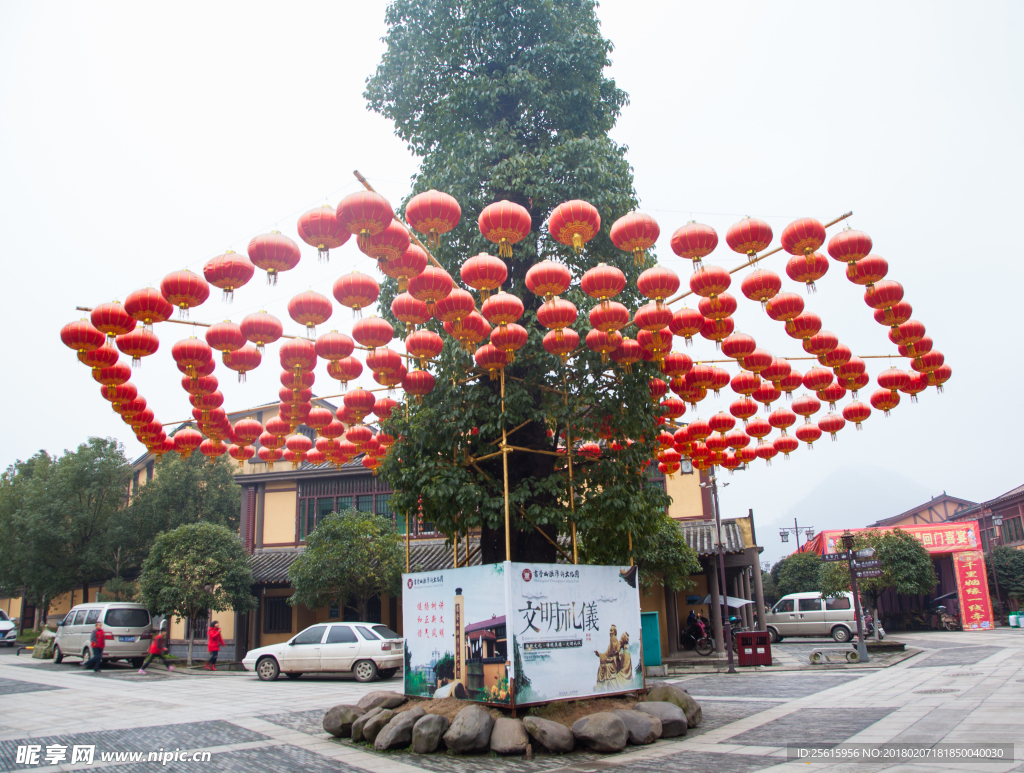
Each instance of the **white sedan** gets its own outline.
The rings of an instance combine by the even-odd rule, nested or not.
[[[248,652],[242,662],[244,668],[255,672],[261,680],[275,680],[281,672],[294,680],[304,673],[329,672],[352,672],[359,682],[370,682],[377,678],[388,679],[393,677],[402,665],[404,656],[404,641],[398,634],[381,624],[356,622],[318,624],[307,628],[286,642],[258,648]]]

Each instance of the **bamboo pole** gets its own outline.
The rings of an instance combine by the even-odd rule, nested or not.
[[[632,533],[631,530],[628,533],[629,562],[631,567],[634,566],[633,551]]]
[[[755,257],[743,264],[729,271],[730,274],[734,274],[764,259],[781,251],[783,247],[779,246],[760,255]],[[823,225],[826,229],[852,216],[853,212],[849,211]],[[686,291],[671,298],[665,301],[666,304],[670,304],[688,296],[693,294],[692,291]]]
[[[507,434],[505,426],[505,371],[501,368],[501,378],[500,391],[501,395],[502,443],[501,447],[503,459],[504,493],[505,523],[506,561],[511,561],[510,544],[510,516],[509,493],[508,460],[509,447],[507,443]]]
[[[573,449],[571,438],[571,421],[567,424],[566,431],[566,435],[567,441],[566,446],[568,461],[568,470],[570,509],[571,542],[572,548],[572,562],[574,565],[578,563],[578,554],[575,515],[572,453]],[[565,400],[565,404],[568,409],[568,392],[565,374],[563,370],[563,384],[566,388]]]
[[[505,446],[511,451],[519,451],[559,457],[563,456],[563,454],[539,449],[533,449],[509,445]]]
[[[410,519],[407,511],[406,516],[405,553],[406,553],[406,573],[410,573]]]
[[[412,229],[396,215],[393,220],[406,229],[411,240],[425,252],[429,260],[437,267],[444,270],[443,266],[437,261],[429,250],[414,233]],[[371,192],[377,193],[372,186],[362,174],[358,170],[354,170],[353,174],[365,188]]]

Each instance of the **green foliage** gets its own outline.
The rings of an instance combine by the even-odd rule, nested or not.
[[[446,652],[437,662],[434,667],[435,676],[441,679],[451,680],[454,679],[454,656],[450,653]]]
[[[382,515],[349,509],[339,513],[333,513],[323,518],[307,539],[306,548],[289,569],[289,578],[296,592],[288,599],[291,604],[303,604],[313,610],[339,598],[357,613],[359,620],[366,620],[368,601],[384,593],[397,594],[399,581],[404,567],[404,551],[391,519]]]
[[[1024,551],[1003,545],[994,548],[990,555],[986,555],[986,566],[992,598],[995,598],[995,582],[998,581],[1000,593],[1004,600],[1008,598],[1015,598],[1019,600],[1024,597]]]
[[[814,591],[818,589],[818,579],[819,569],[823,563],[821,558],[817,553],[809,552],[799,552],[786,557],[777,564],[778,568],[776,583],[777,592],[780,597],[793,593]]]
[[[870,600],[870,606],[876,609],[878,597],[888,588],[903,594],[929,594],[933,592],[938,581],[931,558],[927,550],[918,539],[903,530],[897,528],[887,533],[872,529],[855,534],[854,550],[872,547],[876,550],[874,558],[880,561],[881,576],[876,578],[866,578],[858,580],[858,591]],[[833,596],[851,590],[847,561],[823,563],[819,576],[818,588],[823,596]]]
[[[774,605],[776,601],[780,600],[782,594],[779,593],[774,576],[769,572],[762,571],[762,586],[765,603],[770,606]]]
[[[199,619],[205,617],[207,611],[218,612],[228,611],[243,612],[256,608],[257,603],[250,590],[253,580],[247,556],[237,536],[224,526],[202,522],[183,525],[157,536],[144,563],[139,582],[139,598],[152,612],[180,618]],[[188,661],[192,661],[192,642],[190,638]]]
[[[690,576],[702,571],[696,552],[687,544],[677,523],[664,514],[660,520],[652,520],[652,531],[634,535],[633,545],[642,589],[645,593],[657,585],[663,585],[674,591],[690,589],[696,585]],[[587,531],[579,542],[581,563],[603,565],[628,564],[628,538],[625,546],[608,541],[599,530]],[[626,556],[624,561],[622,547],[626,547]]]
[[[98,601],[131,602],[135,601],[138,595],[138,584],[134,582],[118,577],[105,582],[102,590],[98,596]]]
[[[5,536],[0,542],[0,587],[7,593],[23,593],[30,602],[41,603],[103,575],[106,569],[107,537],[112,522],[116,521],[124,507],[131,470],[124,455],[123,447],[114,439],[90,438],[87,442],[57,458],[42,451],[25,462],[17,461],[0,478],[0,532]]]
[[[224,526],[237,533],[240,514],[240,488],[234,481],[234,464],[225,456],[210,460],[198,453],[185,460],[176,454],[165,454],[156,465],[154,478],[140,489],[132,500],[130,517],[125,526],[128,532],[144,531],[148,536],[189,523],[205,522]]]
[[[580,276],[601,261],[616,264],[628,275],[627,289],[616,299],[634,308],[640,304],[632,256],[615,249],[608,236],[612,222],[638,206],[625,150],[607,136],[627,98],[604,73],[612,46],[600,33],[592,1],[469,2],[465,0],[397,0],[388,7],[387,51],[365,91],[371,109],[394,121],[397,133],[423,161],[413,184],[414,194],[432,188],[452,194],[461,204],[463,218],[434,254],[456,281],[461,263],[472,254],[495,251],[476,226],[480,211],[494,200],[509,199],[529,209],[533,231],[514,248],[504,289],[523,299],[529,340],[507,371],[504,413],[498,382],[483,378],[460,385],[475,365],[448,335],[436,368],[437,386],[410,414],[396,412],[385,428],[400,439],[382,469],[395,491],[391,504],[398,512],[415,512],[422,499],[423,515],[450,536],[480,527],[484,563],[506,559],[502,458],[471,462],[497,450],[502,428],[520,427],[509,441],[523,448],[554,452],[568,426],[572,442],[595,437],[599,426],[606,423],[612,437],[638,441],[621,453],[607,449],[600,460],[573,459],[574,512],[570,509],[568,466],[564,458],[516,451],[508,455],[512,560],[555,561],[557,551],[536,530],[553,539],[569,533],[571,517],[594,549],[595,560],[614,564],[628,561],[628,535],[632,532],[636,558],[644,565],[643,550],[664,543],[659,537],[668,499],[661,489],[647,487],[644,469],[656,452],[655,409],[646,383],[656,366],[638,362],[631,375],[614,370],[583,345],[591,301],[578,288]],[[568,266],[576,281],[565,297],[578,307],[581,346],[567,366],[544,350],[536,313],[542,301],[525,288],[525,272],[540,259],[554,258]],[[580,254],[552,240],[541,227],[554,206],[572,199],[589,200],[602,216],[602,230]],[[382,284],[381,307],[387,311],[398,289],[393,279]],[[551,390],[566,388],[568,397]]]

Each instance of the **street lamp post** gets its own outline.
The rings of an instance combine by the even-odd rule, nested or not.
[[[851,590],[854,600],[858,639],[858,654],[862,662],[867,662],[869,658],[867,653],[863,626],[862,611],[856,577],[854,549],[855,537],[848,528],[842,535],[842,541],[847,557],[850,575]],[[877,627],[881,623],[876,620],[874,623]]]
[[[792,532],[795,536],[798,553],[800,550],[800,531],[804,529],[806,541],[812,539],[815,533],[814,527],[799,527],[796,517],[794,519],[794,527],[780,527],[780,537],[782,542],[788,542],[789,533]]]
[[[998,515],[993,515],[992,520],[994,535],[992,539],[988,540],[989,554],[992,567],[993,578],[996,594],[997,607],[996,616],[1000,615],[1002,610],[1002,605],[994,554],[993,545],[994,540],[999,539],[1001,544],[1001,538],[1000,534],[1002,521],[1002,516]]]
[[[720,578],[723,627],[723,634],[726,640],[728,668],[728,673],[735,674],[733,646],[731,623],[729,619],[727,598],[728,599],[724,558],[724,548],[722,536],[720,510],[717,490],[718,488],[716,477],[713,473],[709,477],[707,483],[702,483],[700,487],[710,487],[712,492],[717,534]],[[730,484],[724,482],[723,487]]]

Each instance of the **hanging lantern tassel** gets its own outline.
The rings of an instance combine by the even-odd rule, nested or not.
[[[322,263],[329,262],[329,249],[324,246],[326,245],[322,244],[318,244],[318,261]]]

